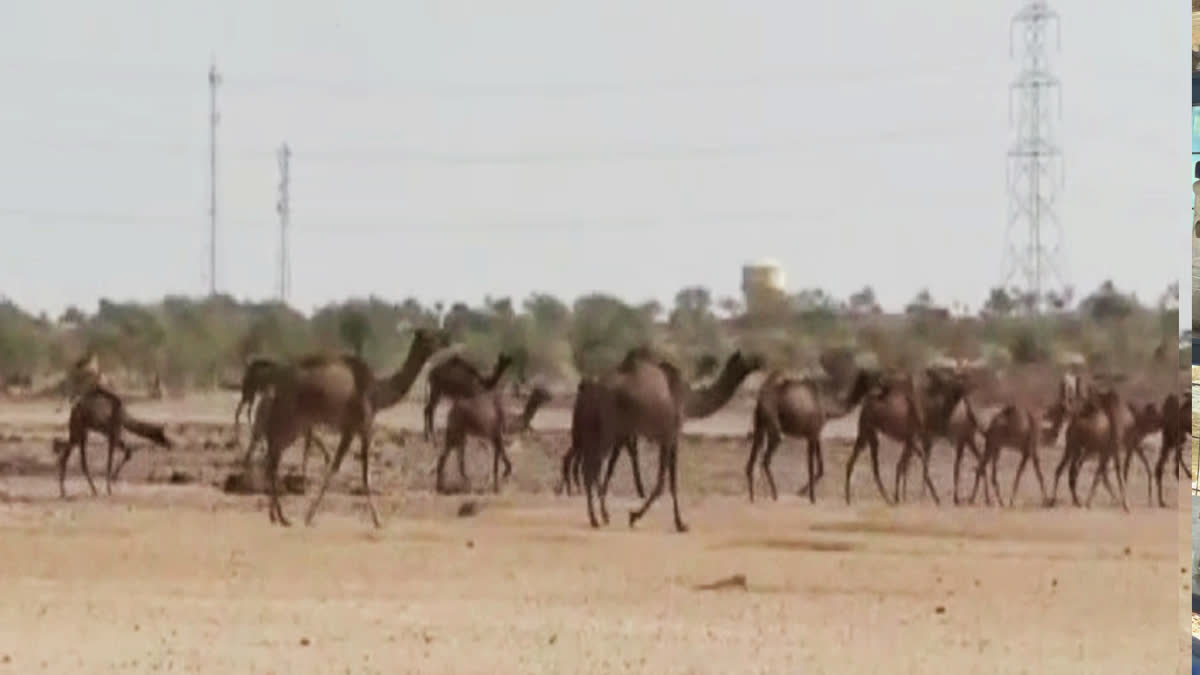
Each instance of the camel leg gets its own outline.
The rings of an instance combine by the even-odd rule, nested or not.
[[[317,494],[311,503],[305,517],[305,524],[310,525],[321,502],[335,474],[340,468],[342,462],[353,440],[353,434],[348,430],[343,430],[334,459],[333,464],[326,469],[322,482]]]
[[[268,434],[267,451],[265,469],[269,499],[268,509],[270,521],[288,528],[291,524],[284,514],[279,497],[278,472],[281,457],[283,452],[293,439],[288,439],[287,443],[272,439]]]
[[[1164,446],[1160,449],[1160,454],[1155,466],[1153,480],[1156,486],[1158,504],[1161,509],[1166,507],[1163,495],[1163,475],[1168,456],[1172,449],[1168,447]],[[1176,471],[1178,474],[1178,465],[1176,465]]]
[[[952,500],[954,505],[958,506],[960,502],[959,491],[959,480],[961,463],[966,445],[966,441],[960,438],[955,447],[955,453],[953,473],[953,496]]]
[[[375,528],[381,528],[381,522],[374,504],[370,479],[369,465],[372,435],[372,430],[369,424],[364,423],[359,432],[361,455],[361,474],[362,484],[372,522]]]
[[[243,411],[248,405],[252,406],[252,402],[248,402],[247,398],[243,396],[239,401],[235,409],[233,429],[233,432],[235,443],[240,446],[240,429],[241,415]]]
[[[465,469],[465,439],[456,445],[455,449],[456,461],[459,474],[460,482],[464,490],[470,489],[470,481]]]
[[[987,478],[988,468],[990,464],[994,461],[993,455],[998,452],[997,444],[993,437],[985,434],[985,447],[983,451],[981,459],[977,461],[972,489],[968,501],[971,505],[975,504],[977,493],[981,483],[984,491],[985,505],[990,506],[990,497],[989,486]]]
[[[1176,478],[1178,481],[1179,475],[1179,471],[1182,469],[1189,481],[1193,479],[1193,475],[1191,469],[1190,464],[1184,461],[1184,444],[1182,442],[1177,448],[1177,455]]]
[[[1125,483],[1128,484],[1132,458],[1135,454],[1140,460],[1145,470],[1147,477],[1147,495],[1148,505],[1153,505],[1153,496],[1152,491],[1153,485],[1153,475],[1148,461],[1140,444],[1132,446],[1127,454],[1123,468],[1124,478]]]
[[[754,484],[753,471],[756,460],[765,440],[765,431],[756,417],[751,436],[752,437],[749,455],[745,468],[745,474],[747,483],[749,502],[754,503]]]
[[[436,465],[435,492],[442,495],[445,492],[444,483],[444,466],[449,454],[453,450],[451,439],[447,438],[444,447],[437,460]]]
[[[859,434],[846,465],[846,472],[844,486],[845,500],[848,506],[851,502],[850,493],[850,485],[853,469],[857,459],[866,445],[866,437],[860,429]]]
[[[934,485],[931,478],[930,471],[931,443],[927,441],[921,446],[916,446],[917,441],[913,441],[914,449],[918,453],[922,463],[922,476],[924,488],[928,489],[930,497],[936,506],[940,506],[940,498]]]
[[[1030,458],[1028,453],[1023,453],[1015,473],[1011,491],[1010,494],[1009,507],[1014,506],[1019,487],[1020,480],[1026,465],[1029,461]]]
[[[108,437],[108,443],[105,474],[106,484],[106,494],[111,497],[112,491],[113,459],[118,439],[116,430],[110,430]]]
[[[571,496],[569,478],[572,459],[572,455],[575,451],[574,446],[570,446],[564,455],[561,464],[561,477],[558,485],[553,489],[556,495],[561,494],[565,489],[567,496]]]
[[[989,478],[992,489],[995,493],[996,497],[997,506],[1002,508],[1005,506],[1002,495],[998,479],[998,459],[1003,445],[998,444],[995,450],[995,454],[990,465]]]
[[[424,426],[423,431],[425,440],[430,443],[434,437],[434,420],[436,409],[440,401],[440,388],[430,386],[428,398],[423,410],[423,420]]]
[[[810,456],[809,471],[809,480],[798,489],[798,495],[802,495],[806,492],[809,492],[810,503],[815,503],[815,485],[823,476],[824,470],[822,454],[823,450],[821,445],[819,432],[807,436],[807,451]]]
[[[639,497],[644,496],[644,484],[640,472],[640,463],[637,436],[634,435],[627,438],[624,445],[629,455],[635,488]],[[611,474],[611,468],[609,473]]]
[[[498,434],[492,437],[493,463],[493,492],[498,494],[500,490],[499,483],[499,465],[504,454],[503,443]],[[506,466],[505,477],[507,477],[511,469],[511,465],[505,456],[504,462]]]
[[[664,479],[668,469],[670,458],[668,455],[670,445],[661,445],[659,449],[659,466],[657,479],[654,486],[645,499],[641,507],[635,510],[629,511],[629,524],[632,528],[636,523],[648,510],[661,494],[664,486]]]
[[[612,445],[610,449],[607,469],[603,478],[600,489],[606,493],[615,469],[615,466],[621,453],[622,443],[619,441]],[[639,497],[643,496],[639,491]]]
[[[879,471],[879,462],[878,458],[879,440],[877,436],[871,435],[868,439],[870,457],[874,479],[880,494],[884,501],[890,505],[895,503],[888,497]]]
[[[777,501],[778,498],[776,486],[770,467],[771,461],[782,440],[782,435],[776,427],[772,426],[768,426],[767,433],[767,444],[762,459],[761,466],[771,493],[772,500]]]
[[[1090,508],[1097,487],[1100,481],[1109,482],[1107,471],[1107,465],[1110,459],[1110,455],[1106,452],[1100,454],[1098,465],[1089,491],[1084,503],[1084,508]],[[1116,473],[1120,476],[1120,471],[1118,465]]]
[[[678,439],[672,442],[670,450],[670,463],[669,470],[670,490],[673,503],[673,512],[676,531],[682,533],[688,531],[688,527],[681,518],[678,501],[677,490],[677,469],[678,447]]]
[[[67,445],[63,448],[58,456],[58,470],[59,476],[60,498],[66,499],[67,495],[65,489],[65,476],[67,463],[75,445],[73,441],[68,440]]]
[[[98,492],[91,475],[87,458],[87,440],[88,434],[85,433],[80,442],[80,465],[93,496],[97,496]]]
[[[1040,467],[1040,463],[1038,455],[1038,450],[1036,446],[1036,437],[1030,443],[1030,447],[1027,451],[1031,461],[1036,477],[1038,481],[1043,503],[1047,501],[1047,496],[1044,478]]]
[[[1129,512],[1126,482],[1124,476],[1117,472],[1117,481],[1120,494],[1120,500],[1122,508],[1125,512]],[[1114,470],[1116,467],[1116,460],[1114,457]]]
[[[910,450],[909,445],[905,443],[898,460],[896,466],[893,495],[896,503],[900,503],[907,495],[907,484],[906,477],[910,455]],[[901,483],[904,482],[904,493],[902,497],[901,493]]]

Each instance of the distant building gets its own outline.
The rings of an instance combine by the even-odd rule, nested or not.
[[[761,259],[745,264],[742,269],[742,289],[747,311],[752,313],[763,309],[779,301],[787,295],[785,274],[782,265],[777,261],[770,259]]]

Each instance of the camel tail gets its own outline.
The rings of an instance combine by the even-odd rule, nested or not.
[[[161,447],[166,448],[172,448],[172,443],[166,435],[164,426],[143,421],[130,416],[126,414],[123,425],[124,429]]]

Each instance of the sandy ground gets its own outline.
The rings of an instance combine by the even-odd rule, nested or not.
[[[909,505],[889,509],[880,502],[865,462],[856,469],[853,506],[845,506],[841,487],[853,418],[835,424],[825,445],[827,471],[813,506],[793,495],[805,476],[800,445],[788,442],[775,461],[781,500],[747,503],[744,482],[746,412],[735,410],[710,419],[683,442],[680,467],[681,507],[692,532],[673,533],[669,498],[660,501],[635,531],[626,527],[625,510],[635,504],[626,461],[617,469],[610,527],[592,532],[581,498],[554,495],[555,469],[566,443],[564,410],[549,410],[510,450],[516,469],[498,497],[489,493],[490,456],[478,445],[469,448],[473,496],[432,495],[434,449],[417,435],[415,405],[387,412],[372,455],[372,478],[386,527],[374,531],[353,488],[360,482],[357,461],[348,461],[313,528],[269,526],[262,497],[225,495],[217,488],[236,456],[227,426],[234,400],[228,396],[207,400],[134,405],[139,416],[167,421],[180,446],[171,451],[138,450],[111,497],[91,498],[72,460],[67,503],[58,500],[49,445],[66,414],[43,405],[0,405],[0,570],[7,601],[0,605],[0,672],[29,672],[732,673],[1186,673],[1190,549],[1187,510],[1147,508],[1145,475],[1134,465],[1128,515],[1112,507],[1102,490],[1093,509],[1041,509],[1036,479],[1027,473],[1016,510],[936,507],[919,493],[914,472]],[[944,502],[950,501],[952,452],[940,445],[932,472]],[[284,507],[299,522],[308,498],[290,497]],[[94,474],[102,474],[103,446],[96,438],[90,454]],[[885,444],[882,454],[889,487],[897,450]],[[737,574],[746,581],[715,590],[697,588]],[[1002,486],[1008,492],[1015,460],[1002,461]],[[1042,470],[1052,473],[1059,449],[1045,449]],[[476,516],[457,517],[464,499],[481,505]],[[652,481],[656,457],[643,453],[643,476]],[[1168,487],[1168,503],[1187,493],[1182,482]],[[170,485],[171,474],[196,482]]]

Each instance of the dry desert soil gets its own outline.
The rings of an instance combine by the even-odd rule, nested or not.
[[[230,425],[233,395],[131,405],[140,417],[167,422],[177,447],[167,452],[139,446],[111,496],[91,497],[73,458],[68,477],[69,502],[58,500],[50,438],[62,434],[66,411],[48,403],[0,403],[0,658],[0,672],[511,673],[1186,673],[1189,548],[1186,510],[1148,508],[1144,471],[1134,463],[1128,515],[1100,492],[1093,509],[1041,508],[1036,479],[1027,473],[1016,509],[950,506],[952,451],[939,445],[932,473],[944,503],[936,508],[910,479],[910,503],[893,509],[880,502],[865,461],[855,470],[853,506],[845,505],[841,486],[855,420],[843,419],[826,432],[826,476],[818,486],[816,506],[794,495],[805,474],[801,444],[787,441],[774,462],[781,499],[750,504],[745,495],[747,410],[727,410],[695,427],[681,445],[681,507],[692,531],[675,534],[666,497],[631,531],[624,515],[634,503],[628,462],[617,467],[609,527],[592,531],[581,498],[554,495],[555,471],[566,443],[567,410],[549,408],[511,448],[515,471],[498,496],[490,494],[490,455],[479,445],[468,446],[472,494],[432,495],[434,448],[418,435],[418,407],[408,402],[382,415],[371,468],[385,527],[371,528],[360,498],[358,461],[348,460],[312,528],[300,525],[308,497],[288,497],[283,505],[297,525],[287,530],[269,525],[263,496],[226,495],[219,486],[236,461]],[[104,444],[95,437],[90,454],[94,476],[103,475]],[[889,486],[898,449],[884,441],[884,480]],[[642,455],[643,476],[652,483],[657,458],[648,448]],[[1042,467],[1049,481],[1061,450],[1047,448]],[[1007,492],[1016,460],[1007,456],[1000,467]],[[1187,493],[1183,482],[1168,486],[1168,504]],[[478,506],[469,518],[458,515],[467,500]]]

